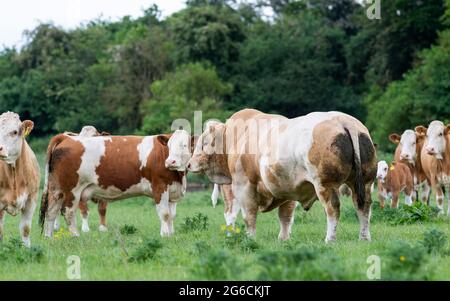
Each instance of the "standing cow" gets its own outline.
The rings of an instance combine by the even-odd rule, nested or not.
[[[318,112],[294,119],[290,119],[277,115],[266,114],[252,109],[246,109],[236,113],[224,124],[210,124],[200,137],[187,169],[193,172],[205,172],[212,182],[220,184],[231,184],[234,195],[240,203],[244,213],[248,233],[254,236],[256,232],[256,219],[258,211],[266,212],[287,204],[291,204],[290,200],[298,200],[305,209],[309,209],[317,198],[321,201],[327,216],[327,229],[326,242],[334,241],[336,237],[336,230],[340,213],[340,204],[338,196],[338,187],[345,182],[352,190],[353,200],[360,222],[360,239],[370,240],[369,222],[371,207],[370,188],[376,176],[376,162],[375,149],[368,131],[357,119],[339,112]],[[280,222],[283,217],[287,225],[291,225],[291,219],[280,214]]]
[[[40,222],[42,227],[47,219],[46,236],[52,236],[54,220],[62,207],[71,234],[79,236],[76,226],[75,212],[81,200],[85,201],[94,197],[109,201],[119,200],[137,196],[149,196],[155,200],[157,212],[161,222],[161,236],[174,234],[173,221],[175,216],[177,202],[184,196],[186,188],[186,177],[185,166],[190,157],[190,136],[187,132],[178,130],[172,135],[142,136],[98,136],[92,137],[72,136],[61,134],[52,138],[47,151],[46,182],[41,204]]]
[[[412,198],[414,194],[414,181],[409,166],[400,162],[393,162],[390,167],[385,160],[378,162],[377,176],[378,182],[378,196],[381,208],[385,207],[385,201],[388,197],[392,197],[391,208],[398,208],[398,198],[403,190],[405,193],[405,204],[410,206],[413,203]]]
[[[445,125],[440,121],[432,121],[427,130],[424,126],[419,128],[423,131],[426,131],[426,140],[421,153],[421,157],[423,168],[431,184],[432,188],[436,193],[437,206],[442,214],[444,211],[444,194],[443,187],[446,187],[448,192],[450,187],[450,125]],[[450,206],[449,204],[447,214],[450,215]]]
[[[0,242],[3,237],[4,211],[15,217],[20,211],[21,219],[19,227],[23,243],[26,247],[30,247],[30,235],[32,218],[36,205],[36,201],[39,189],[40,179],[40,175],[39,166],[35,155],[24,138],[33,130],[34,122],[27,120],[21,122],[19,116],[15,113],[7,112],[0,115]]]
[[[422,166],[421,153],[425,142],[426,128],[424,132],[423,127],[417,126],[414,131],[412,130],[405,130],[401,136],[394,133],[389,136],[390,141],[397,145],[394,156],[394,161],[403,163],[408,166],[413,177],[415,193],[413,195],[413,200],[414,202],[419,191],[420,186],[422,186],[422,191],[420,198],[423,203],[429,203],[430,187],[429,182]]]

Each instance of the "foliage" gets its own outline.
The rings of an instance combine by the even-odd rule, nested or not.
[[[207,230],[209,226],[208,221],[208,217],[201,213],[197,213],[192,217],[186,217],[182,226],[182,231],[184,232],[201,231],[205,231]]]
[[[448,240],[444,232],[441,231],[437,229],[431,229],[427,231],[426,231],[423,236],[422,245],[424,246],[428,253],[442,253],[445,249],[446,246],[448,242]]]
[[[388,222],[393,225],[397,225],[417,223],[429,222],[437,219],[439,211],[440,210],[435,207],[428,206],[421,202],[415,202],[412,206],[404,205],[400,205],[398,209],[387,207],[383,209],[377,205],[373,207],[372,216],[372,221],[379,221]]]
[[[151,239],[146,239],[131,255],[128,259],[129,262],[143,262],[154,259],[159,249],[163,247],[162,243],[157,239],[149,238]]]
[[[123,235],[132,235],[134,234],[139,230],[133,225],[126,224],[120,227],[120,233]]]
[[[26,248],[23,244],[21,240],[17,238],[12,238],[6,243],[0,243],[0,262],[11,261],[9,262],[14,262],[19,264],[41,262],[44,258],[44,251],[42,247],[38,246],[33,246],[30,248]]]
[[[234,280],[238,279],[240,274],[243,272],[244,268],[240,263],[239,258],[232,255],[229,251],[225,250],[221,250],[217,251],[211,251],[207,253],[200,256],[198,262],[194,266],[191,271],[192,275],[197,279],[220,280]]]
[[[431,276],[429,270],[428,272],[423,269],[428,259],[426,251],[422,246],[418,245],[413,246],[402,241],[399,241],[392,244],[386,252],[388,257],[387,271],[384,274],[383,279],[396,280],[426,280]]]
[[[243,226],[237,226],[233,228],[232,226],[228,226],[223,225],[222,230],[225,234],[225,245],[230,248],[234,248],[238,247],[241,250],[245,252],[254,252],[260,248],[259,244],[255,240],[255,239],[249,236],[244,231],[240,230],[243,229]]]

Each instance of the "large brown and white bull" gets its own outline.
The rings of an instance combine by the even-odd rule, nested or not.
[[[212,182],[220,184],[231,184],[233,192],[243,211],[248,234],[256,234],[256,219],[258,211],[268,211],[291,204],[290,200],[298,200],[305,209],[309,209],[317,198],[321,201],[327,216],[327,229],[326,242],[336,240],[336,230],[340,213],[340,204],[338,196],[338,187],[345,182],[352,190],[353,199],[360,221],[360,239],[370,240],[369,224],[371,207],[370,187],[375,178],[377,167],[375,149],[368,131],[357,119],[339,112],[319,112],[292,119],[277,115],[266,114],[252,109],[246,109],[236,113],[224,124],[218,123],[209,125],[200,137],[187,169],[193,172],[205,172]],[[279,214],[281,224],[286,230],[292,223],[291,216]],[[287,212],[292,212],[296,206],[289,206],[294,208],[285,208]]]
[[[432,189],[436,192],[436,196],[437,206],[442,214],[444,211],[444,192],[442,187],[447,187],[448,191],[450,187],[450,125],[445,125],[440,121],[432,121],[428,128],[421,126],[416,129],[423,132],[426,131],[426,141],[421,153],[421,157],[423,168],[431,184]],[[450,215],[450,206],[449,204],[447,214]]]
[[[139,136],[72,136],[64,134],[57,135],[51,139],[47,153],[46,180],[41,206],[40,222],[42,227],[47,219],[46,236],[52,236],[54,220],[63,207],[65,216],[70,232],[74,235],[79,235],[76,226],[75,212],[81,200],[85,201],[92,198],[99,198],[109,202],[137,196],[148,196],[154,199],[161,224],[161,236],[172,234],[177,202],[183,197],[186,189],[186,177],[185,166],[190,157],[190,135],[184,131],[176,131],[173,135]]]
[[[32,131],[34,124],[32,121],[26,120],[22,122],[16,113],[7,112],[0,115],[0,242],[3,237],[4,211],[14,216],[21,212],[21,220],[19,226],[22,239],[25,246],[30,247],[30,235],[32,218],[36,205],[36,201],[39,189],[40,177],[39,166],[35,155],[24,138]]]
[[[405,130],[401,136],[394,133],[389,136],[390,141],[397,145],[394,156],[394,161],[403,163],[407,165],[413,177],[415,193],[413,195],[413,200],[414,202],[421,186],[422,190],[420,198],[423,203],[429,203],[430,187],[426,174],[422,166],[421,154],[425,141],[426,131],[424,132],[421,127],[416,127],[415,131],[411,130]]]

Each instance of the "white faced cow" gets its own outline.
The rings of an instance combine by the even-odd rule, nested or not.
[[[421,153],[424,145],[426,133],[419,125],[415,130],[405,130],[402,135],[392,134],[388,137],[390,141],[398,145],[395,151],[394,160],[396,162],[402,162],[408,166],[413,177],[414,187],[413,202],[416,198],[416,194],[419,192],[420,187],[422,187],[422,191],[420,197],[421,201],[428,204],[429,203],[430,185],[426,175],[422,166]]]
[[[437,205],[442,214],[444,211],[444,193],[442,187],[447,187],[447,191],[450,187],[450,125],[445,125],[440,121],[432,121],[427,129],[422,126],[422,130],[426,130],[426,138],[425,145],[421,153],[422,164],[425,172],[430,181],[432,187],[436,194]],[[450,215],[450,206],[449,206],[447,214]]]
[[[20,231],[24,245],[30,248],[30,235],[32,218],[36,205],[36,200],[38,193],[40,181],[40,177],[39,166],[35,155],[24,138],[32,131],[34,125],[32,121],[26,120],[21,122],[19,116],[15,113],[7,112],[0,115],[0,241],[3,237],[4,211],[14,216],[20,212],[22,215],[20,223]]]
[[[177,202],[183,197],[186,187],[186,174],[182,167],[186,165],[190,150],[190,136],[185,132],[180,130],[171,135],[144,136],[99,136],[89,137],[60,134],[52,138],[47,151],[46,183],[41,205],[40,223],[42,227],[47,219],[46,236],[52,236],[54,221],[62,207],[71,233],[77,237],[78,233],[75,222],[75,212],[80,201],[96,198],[108,201],[113,201],[138,196],[149,196],[155,200],[157,212],[161,222],[161,236],[170,235],[174,232],[173,225]],[[168,145],[177,150],[178,154],[170,153]]]
[[[205,172],[212,182],[220,184],[231,184],[233,192],[244,212],[247,229],[250,235],[255,235],[257,211],[265,212],[292,203],[288,200],[298,200],[305,209],[309,209],[317,198],[321,201],[327,216],[327,242],[336,240],[336,230],[340,212],[338,189],[341,184],[346,183],[352,190],[353,199],[360,221],[360,239],[370,240],[369,223],[371,207],[370,188],[376,176],[376,162],[375,149],[368,131],[357,119],[339,112],[324,112],[312,113],[302,117],[290,119],[277,115],[265,114],[256,110],[246,109],[236,113],[224,124],[209,124],[204,133],[200,136],[192,157],[188,165],[188,170],[195,172]],[[291,223],[291,217],[279,214],[282,227],[287,228]]]

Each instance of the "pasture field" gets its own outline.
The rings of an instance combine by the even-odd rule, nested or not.
[[[297,207],[291,239],[283,243],[277,239],[279,228],[277,211],[258,214],[256,239],[249,239],[244,234],[242,217],[238,219],[240,233],[235,233],[228,237],[224,231],[223,202],[219,202],[217,208],[212,208],[209,190],[189,194],[178,204],[174,236],[162,238],[158,235],[160,225],[152,199],[136,198],[110,204],[107,215],[109,231],[105,233],[98,232],[99,221],[95,204],[90,203],[90,233],[82,233],[79,238],[69,237],[63,230],[51,240],[42,237],[38,224],[38,208],[33,219],[32,240],[33,249],[29,251],[14,245],[14,239],[19,237],[18,229],[19,217],[6,216],[4,241],[0,248],[0,280],[67,280],[68,256],[75,255],[80,257],[81,280],[312,280],[367,280],[367,271],[373,262],[367,262],[369,256],[378,255],[381,261],[381,279],[430,280],[450,280],[450,222],[448,217],[438,217],[417,212],[425,220],[408,223],[400,222],[404,215],[389,209],[381,210],[375,200],[371,227],[372,243],[358,241],[359,224],[350,198],[341,198],[341,216],[336,243],[329,245],[324,244],[326,229],[326,218],[320,203],[316,202],[309,212],[304,212],[301,207]],[[78,217],[79,229],[82,220]],[[424,239],[426,231],[428,239]]]

